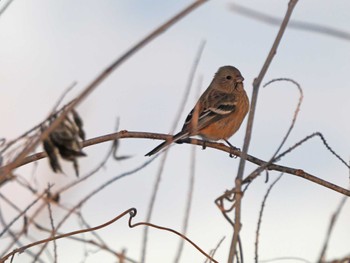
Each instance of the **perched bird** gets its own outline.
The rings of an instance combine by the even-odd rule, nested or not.
[[[150,156],[158,152],[172,143],[193,136],[198,135],[205,140],[211,140],[216,141],[222,139],[226,141],[231,147],[233,147],[227,140],[238,130],[249,109],[249,100],[244,89],[243,84],[244,79],[238,69],[232,66],[223,66],[218,70],[209,86],[200,97],[196,104],[187,117],[181,131],[168,140],[162,143],[145,155]]]

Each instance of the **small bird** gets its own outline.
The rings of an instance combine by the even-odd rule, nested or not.
[[[228,140],[239,128],[249,110],[249,100],[243,86],[243,78],[239,70],[232,66],[224,66],[219,68],[211,83],[201,96],[187,117],[181,131],[175,135],[169,140],[165,141],[145,155],[150,156],[158,152],[172,143],[197,135],[201,137],[205,140],[211,140],[215,141],[223,139],[232,147]]]

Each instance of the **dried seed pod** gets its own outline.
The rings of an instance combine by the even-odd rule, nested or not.
[[[83,129],[83,122],[81,118],[78,113],[74,110],[72,110],[73,119],[78,129],[78,133],[79,137],[83,140],[85,140],[85,133]]]
[[[48,156],[50,164],[51,167],[54,172],[62,172],[62,170],[58,160],[58,153],[55,147],[52,143],[50,139],[47,139],[43,141],[43,147]]]
[[[54,172],[62,172],[58,159],[58,154],[64,159],[73,162],[74,169],[77,176],[79,175],[77,157],[86,156],[86,155],[82,150],[82,146],[81,139],[84,140],[85,138],[85,133],[83,129],[83,122],[77,112],[73,110],[70,115],[67,115],[63,121],[59,125],[55,130],[50,133],[47,139],[43,141],[44,148],[49,158],[51,166]],[[50,123],[57,118],[57,115],[53,115],[50,121]]]

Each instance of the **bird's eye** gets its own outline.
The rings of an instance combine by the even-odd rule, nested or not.
[[[226,76],[227,81],[228,80],[232,79],[232,76],[228,75],[229,76]]]

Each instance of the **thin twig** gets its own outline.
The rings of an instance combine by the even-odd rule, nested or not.
[[[51,188],[47,189],[40,195],[34,200],[24,209],[9,223],[6,226],[0,234],[0,238],[4,233],[6,233],[11,226],[19,219],[32,207],[47,194],[47,191]]]
[[[282,81],[288,81],[296,85],[300,94],[297,106],[296,107],[293,117],[292,122],[288,130],[281,143],[275,152],[272,158],[271,158],[273,162],[275,157],[279,152],[282,147],[283,147],[291,132],[294,127],[296,121],[298,116],[303,99],[303,91],[301,87],[297,82],[292,79],[288,78],[278,78],[270,81],[263,85],[263,87],[266,87],[272,83]]]
[[[178,111],[173,122],[170,132],[172,134],[174,133],[184,109],[189,96],[195,74],[201,57],[205,46],[205,41],[201,41],[197,54],[195,56],[184,93],[182,97],[182,100],[179,106]],[[146,218],[146,222],[150,222],[152,215],[154,206],[157,196],[158,191],[164,168],[164,167],[168,154],[169,146],[165,152],[160,161],[158,169],[156,178],[154,184],[150,201],[147,212]],[[141,262],[145,262],[146,260],[147,243],[148,237],[148,228],[144,229],[143,237],[141,255]]]
[[[289,24],[289,28],[294,29],[302,30],[326,35],[344,40],[350,41],[350,33],[336,28],[329,27],[329,26],[306,22],[293,20]],[[281,19],[277,18],[255,10],[239,5],[235,3],[230,3],[231,10],[237,12],[238,14],[246,16],[260,21],[269,24],[279,26],[281,23]]]
[[[165,152],[162,156],[158,169],[155,181],[153,187],[152,192],[147,211],[146,220],[146,222],[150,222],[152,216],[153,210],[155,203],[159,187],[165,164],[166,159],[169,151],[165,151]],[[149,228],[144,228],[144,229],[142,241],[141,256],[141,263],[145,263],[146,261],[146,256],[148,236]],[[154,158],[155,158],[159,157],[158,156],[157,154]]]
[[[218,261],[214,260],[211,256],[205,253],[201,248],[188,238],[180,233],[172,229],[145,222],[132,223],[132,218],[136,216],[137,212],[136,208],[130,208],[117,216],[111,220],[95,227],[83,229],[48,238],[34,242],[16,249],[2,257],[0,260],[1,263],[5,262],[9,257],[13,257],[15,254],[20,253],[32,247],[37,246],[41,244],[45,244],[54,240],[65,238],[79,234],[95,231],[107,227],[126,215],[129,214],[129,219],[128,224],[130,228],[133,228],[141,225],[151,227],[158,229],[163,230],[174,233],[187,241],[201,253],[212,261],[217,263]]]
[[[283,174],[282,174],[277,178],[276,178],[274,182],[270,185],[263,199],[260,210],[259,215],[257,226],[256,234],[255,249],[255,262],[258,263],[258,251],[259,241],[260,231],[262,219],[263,214],[266,202],[267,199],[271,191],[274,186],[281,178]]]
[[[50,116],[54,115],[58,110],[59,109],[57,109],[66,96],[77,84],[77,82],[75,81],[67,88],[66,88],[57,101],[54,106],[51,112]]]
[[[253,181],[257,176],[271,164],[275,162],[281,158],[284,154],[281,154],[276,157],[280,150],[283,146],[288,138],[292,130],[293,129],[298,116],[303,98],[303,93],[301,88],[299,84],[295,81],[291,79],[285,78],[277,78],[279,79],[274,79],[265,84],[263,87],[265,87],[270,84],[277,81],[287,81],[291,82],[296,85],[298,89],[300,94],[299,98],[298,103],[294,112],[294,113],[291,124],[288,129],[285,135],[277,149],[268,162],[267,162],[263,165],[257,168],[246,177],[242,183],[243,184],[247,182],[247,178],[251,179],[250,180],[249,183]],[[236,192],[236,187],[231,190],[226,192],[226,194],[235,194]],[[235,207],[236,204],[234,203],[230,210],[234,207]]]
[[[7,242],[7,247],[3,248],[3,251],[0,252],[0,257],[4,256],[13,246],[15,244],[17,244],[19,246],[23,246],[23,245],[19,240],[19,236],[21,236],[16,233],[16,234],[9,229],[8,231],[7,231],[11,238],[12,238],[12,242]],[[1,195],[1,198],[8,204],[18,212],[20,213],[21,211],[21,209],[16,206],[12,201],[5,197],[6,196]],[[2,216],[2,211],[0,208],[0,221],[1,223],[4,227],[8,225],[5,221],[3,215]],[[29,251],[25,252],[32,257],[33,257],[34,259],[35,255],[33,252]],[[22,231],[27,231],[24,229],[28,226],[24,226]],[[38,262],[43,263],[45,263],[43,261],[39,259]]]
[[[190,168],[189,187],[188,192],[186,200],[186,207],[184,215],[182,232],[185,236],[187,233],[189,219],[192,203],[194,189],[195,175],[196,152],[196,148],[192,145],[191,152]],[[195,69],[197,68],[205,43],[206,42],[202,42],[193,67],[192,71],[191,76],[189,79],[188,88],[191,84],[192,85],[194,77]],[[175,263],[180,261],[180,259],[184,244],[184,240],[180,238],[178,250],[174,261]],[[199,84],[197,87],[196,98],[200,96],[200,92],[202,84],[202,79],[200,79]]]
[[[281,25],[278,33],[272,47],[262,68],[258,76],[253,83],[253,89],[251,101],[251,105],[249,114],[244,142],[242,156],[239,166],[237,176],[235,182],[236,193],[235,200],[236,198],[235,206],[235,221],[234,232],[231,243],[229,256],[228,259],[228,263],[233,262],[236,252],[236,248],[238,240],[239,233],[241,226],[241,219],[240,221],[242,191],[241,186],[241,182],[244,174],[245,162],[251,138],[254,119],[256,106],[260,85],[277,51],[280,42],[285,31],[295,6],[299,0],[290,0],[286,14]]]
[[[344,206],[346,201],[347,201],[348,197],[343,197],[340,202],[336,210],[332,215],[330,220],[327,232],[323,246],[318,262],[321,263],[325,262],[326,258],[326,253],[330,239],[331,235],[337,220]]]
[[[191,151],[190,170],[189,183],[187,196],[186,201],[186,205],[181,233],[186,236],[188,227],[189,221],[190,213],[192,205],[194,189],[195,181],[195,173],[196,153],[196,149],[193,145]],[[180,262],[181,255],[183,250],[184,243],[184,239],[180,239],[179,245],[174,262],[176,263]]]
[[[95,246],[100,249],[106,251],[110,253],[118,258],[124,257],[124,260],[126,260],[132,263],[138,263],[138,261],[132,259],[127,257],[124,255],[113,250],[109,247],[107,245],[101,238],[97,236],[97,232],[96,231],[92,231],[91,234],[98,238],[99,243],[94,240],[86,240],[85,238],[75,237],[77,236],[72,236],[66,237],[72,240],[88,244],[94,246]],[[50,230],[36,223],[34,225],[37,229],[41,231],[50,232]],[[90,228],[92,227],[85,222],[83,224],[87,227],[85,228]],[[62,235],[62,233],[57,232],[58,235]]]
[[[0,16],[3,15],[3,14],[7,9],[13,1],[14,0],[8,0],[6,4],[4,5],[0,11]]]
[[[155,133],[141,132],[137,132],[122,130],[122,131],[90,139],[84,142],[84,147],[115,140],[117,138],[121,139],[124,138],[133,138],[154,139],[165,140],[170,139],[173,135]],[[340,187],[308,173],[300,169],[274,164],[270,164],[267,169],[286,173],[298,176],[320,185],[345,195],[350,196],[350,191],[344,188]],[[236,156],[242,157],[242,152],[233,149],[221,143],[211,142],[198,139],[188,139],[181,142],[197,145],[203,147],[204,143],[207,148],[211,148],[223,151],[228,153],[232,153]],[[46,157],[45,152],[40,152],[27,157],[19,166],[27,164],[31,162],[39,160]],[[282,155],[285,155],[291,148],[295,148],[314,136],[320,136],[320,133],[316,132],[308,136],[287,150],[276,157],[280,159]],[[247,155],[246,160],[259,166],[265,165],[268,162],[251,155]],[[241,184],[246,184],[255,178],[250,177],[246,177]],[[226,193],[224,196],[220,196],[217,200],[223,198],[227,198]]]
[[[55,224],[54,226],[54,221],[52,213],[51,202],[49,201],[47,201],[48,212],[49,214],[51,230],[51,237],[53,237],[56,235]],[[56,240],[53,240],[54,252],[54,263],[57,263],[57,258],[58,256],[57,251],[57,247]],[[50,194],[50,191],[48,191],[48,194]]]
[[[106,227],[128,214],[131,216],[132,212],[136,210],[135,208],[132,208],[125,211],[117,216],[111,220],[95,227],[74,231],[60,235],[48,238],[34,242],[16,249],[6,255],[0,259],[0,262],[4,262],[10,257],[18,253],[21,253],[26,250],[30,248],[38,245],[43,244],[56,240],[68,237],[75,235],[84,233],[98,230]]]
[[[211,250],[209,254],[212,256],[210,257],[214,257],[214,256],[216,252],[219,248],[225,239],[227,237],[223,236],[219,241],[215,248]],[[206,263],[207,263],[208,260],[208,263],[209,263],[209,259],[207,258],[205,262]]]
[[[219,262],[215,260],[203,250],[195,243],[185,236],[177,231],[170,228],[160,226],[146,222],[140,222],[132,224],[132,218],[136,216],[136,210],[135,208],[131,213],[135,213],[135,214],[131,214],[129,220],[129,227],[132,228],[139,226],[146,226],[158,229],[163,230],[174,233],[188,242],[194,247],[201,253],[215,263],[217,263]]]

